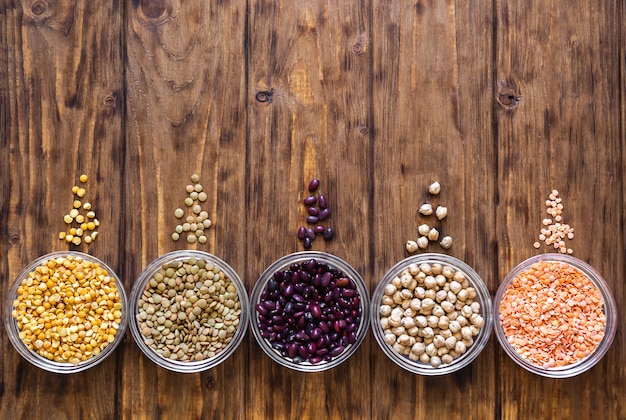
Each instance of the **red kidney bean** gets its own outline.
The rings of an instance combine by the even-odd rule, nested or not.
[[[312,246],[312,240],[310,237],[306,236],[303,241],[303,247],[306,249],[310,249]]]
[[[321,318],[322,314],[322,312],[320,308],[317,304],[313,305],[312,304],[310,311],[311,309],[311,314],[316,318]]]
[[[300,226],[298,229],[297,235],[298,239],[302,240],[305,238],[306,234],[306,229],[304,226]]]
[[[339,279],[337,279],[336,284],[337,287],[345,287],[349,285],[350,283],[348,278],[347,277],[343,277]]]
[[[326,208],[318,212],[318,217],[320,221],[327,219],[330,215],[330,209],[328,208]]]
[[[317,190],[320,184],[320,180],[315,178],[311,180],[309,184],[308,189],[311,192],[313,192]]]
[[[307,237],[312,240],[315,239],[316,234],[315,234],[314,230],[310,228],[306,228],[306,233],[305,231],[306,237]]]
[[[330,351],[330,355],[334,357],[340,355],[345,349],[345,347],[340,345],[334,348]]]
[[[303,201],[304,204],[309,206],[315,204],[317,201],[317,197],[314,195],[309,195],[311,196],[307,196]]]
[[[330,227],[329,227],[324,231],[323,236],[325,240],[329,240],[333,238],[334,234],[334,230]]]
[[[319,204],[320,209],[326,209],[328,206],[327,200],[325,195],[320,194],[317,200]]]
[[[313,229],[316,234],[323,234],[325,232],[326,228],[324,225],[316,225]]]
[[[314,356],[309,358],[309,363],[314,364],[320,363],[323,359],[322,357],[318,356]]]
[[[320,214],[320,210],[318,208],[311,206],[313,207],[308,207],[307,210],[308,214],[313,216],[317,216]]]
[[[310,215],[306,218],[307,223],[313,224],[317,224],[320,219],[318,216],[314,216]]]

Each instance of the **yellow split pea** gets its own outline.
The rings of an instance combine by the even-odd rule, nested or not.
[[[12,304],[12,316],[16,321],[20,338],[28,349],[51,361],[76,365],[100,353],[109,343],[113,342],[121,321],[122,311],[122,304],[114,279],[101,265],[72,255],[47,259],[31,271],[21,282],[17,290],[17,295]]]

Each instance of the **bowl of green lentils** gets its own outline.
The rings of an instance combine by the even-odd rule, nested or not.
[[[249,316],[249,302],[245,286],[236,272],[226,262],[211,254],[201,251],[186,250],[170,252],[152,261],[140,275],[131,293],[131,332],[135,341],[146,357],[163,368],[180,373],[196,373],[215,367],[232,355],[244,338]]]

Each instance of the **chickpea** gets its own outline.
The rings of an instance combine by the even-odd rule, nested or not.
[[[396,335],[391,333],[389,333],[384,335],[384,342],[392,346],[396,343]]]
[[[379,309],[379,314],[384,317],[388,317],[391,314],[392,310],[391,306],[389,305],[381,305]]]
[[[445,312],[440,305],[435,305],[432,310],[432,315],[437,316],[435,317],[440,317],[445,315]]]
[[[439,319],[437,316],[432,315],[427,318],[427,325],[432,328],[436,328],[438,327]]]
[[[451,364],[454,359],[454,357],[449,354],[446,354],[441,357],[442,364]]]
[[[437,368],[442,364],[440,357],[436,356],[432,356],[430,360],[430,363],[432,367]]]
[[[393,296],[397,290],[396,286],[394,284],[390,283],[391,284],[386,285],[384,291],[385,295],[389,296]]]
[[[390,320],[386,317],[380,319],[380,325],[383,330],[391,329],[390,328],[389,321]]]
[[[423,299],[425,296],[425,290],[423,287],[419,287],[419,286],[414,289],[414,296],[419,299]],[[421,308],[421,305],[420,306]]]
[[[413,277],[407,272],[400,277],[401,284],[403,288],[409,288],[413,280]]]
[[[453,333],[455,333],[460,332],[461,328],[461,326],[458,321],[454,320],[449,323],[449,330]]]
[[[418,356],[424,354],[426,350],[424,343],[420,342],[416,342],[412,347],[410,352]]]
[[[407,330],[416,326],[416,322],[414,318],[410,317],[405,317],[403,318],[402,319],[402,328],[403,326]]]
[[[423,236],[427,236],[431,228],[427,224],[423,224],[419,226],[418,227],[418,231],[419,235]]]
[[[416,318],[416,325],[420,328],[425,328],[428,324],[427,319],[425,316],[421,315],[417,317]]]
[[[445,338],[442,336],[438,334],[433,337],[433,345],[437,348],[445,346]]]
[[[411,309],[417,313],[418,312],[421,310],[421,300],[417,298],[413,298],[412,300],[411,298],[410,309]]]

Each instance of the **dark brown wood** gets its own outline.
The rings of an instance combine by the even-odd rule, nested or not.
[[[581,2],[576,9],[565,8],[555,2],[541,5],[504,2],[498,4],[497,15],[499,42],[496,54],[496,80],[501,91],[510,88],[518,99],[510,105],[502,105],[498,112],[498,242],[503,245],[498,248],[499,274],[502,278],[517,263],[537,252],[531,245],[537,238],[545,212],[544,202],[553,188],[559,190],[564,206],[564,222],[574,227],[576,236],[571,244],[575,256],[593,265],[606,279],[618,301],[624,297],[623,279],[624,271],[623,198],[616,192],[623,183],[623,167],[620,161],[624,138],[620,128],[620,115],[611,99],[620,83],[618,69],[613,67],[623,45],[617,35],[622,27],[619,3],[609,2]],[[615,385],[624,381],[624,369],[620,361],[624,358],[623,334],[618,336],[602,363],[591,371],[570,380],[556,382],[552,380],[535,378],[518,368],[500,351],[499,355],[502,416],[509,418],[601,417],[620,418],[626,415]],[[623,326],[625,318],[622,309],[618,318]]]
[[[4,303],[10,284],[24,264],[42,254],[71,248],[57,237],[72,201],[71,189],[82,172],[91,176],[86,190],[102,224],[97,242],[72,248],[100,257],[120,275],[129,294],[144,266],[158,256],[177,249],[200,249],[216,254],[239,272],[249,292],[264,269],[281,256],[304,248],[295,233],[307,216],[302,201],[311,178],[318,177],[333,213],[330,223],[337,233],[333,241],[314,240],[313,248],[342,257],[359,272],[372,292],[387,269],[405,256],[404,242],[417,236],[419,204],[430,199],[426,188],[435,180],[442,184],[439,201],[449,208],[441,229],[455,241],[447,252],[434,243],[427,250],[456,256],[476,268],[493,295],[505,274],[525,258],[551,249],[534,249],[550,190],[559,189],[565,207],[564,222],[575,228],[574,255],[596,267],[612,288],[620,315],[617,336],[605,358],[589,372],[568,380],[549,380],[525,372],[507,357],[494,337],[470,367],[441,378],[420,377],[400,369],[385,357],[370,333],[353,358],[331,371],[304,375],[279,366],[264,355],[250,333],[229,360],[204,374],[179,375],[160,368],[142,355],[129,333],[112,357],[91,370],[66,377],[41,371],[17,355],[3,330],[0,342],[0,418],[250,418],[608,418],[625,418],[626,368],[624,227],[626,152],[626,2],[613,0],[564,2],[342,1],[313,2],[265,1],[182,2],[171,0],[84,2],[69,0],[0,0],[0,297]],[[198,173],[209,198],[204,206],[214,223],[206,245],[172,241],[176,208],[181,206],[192,173]]]

